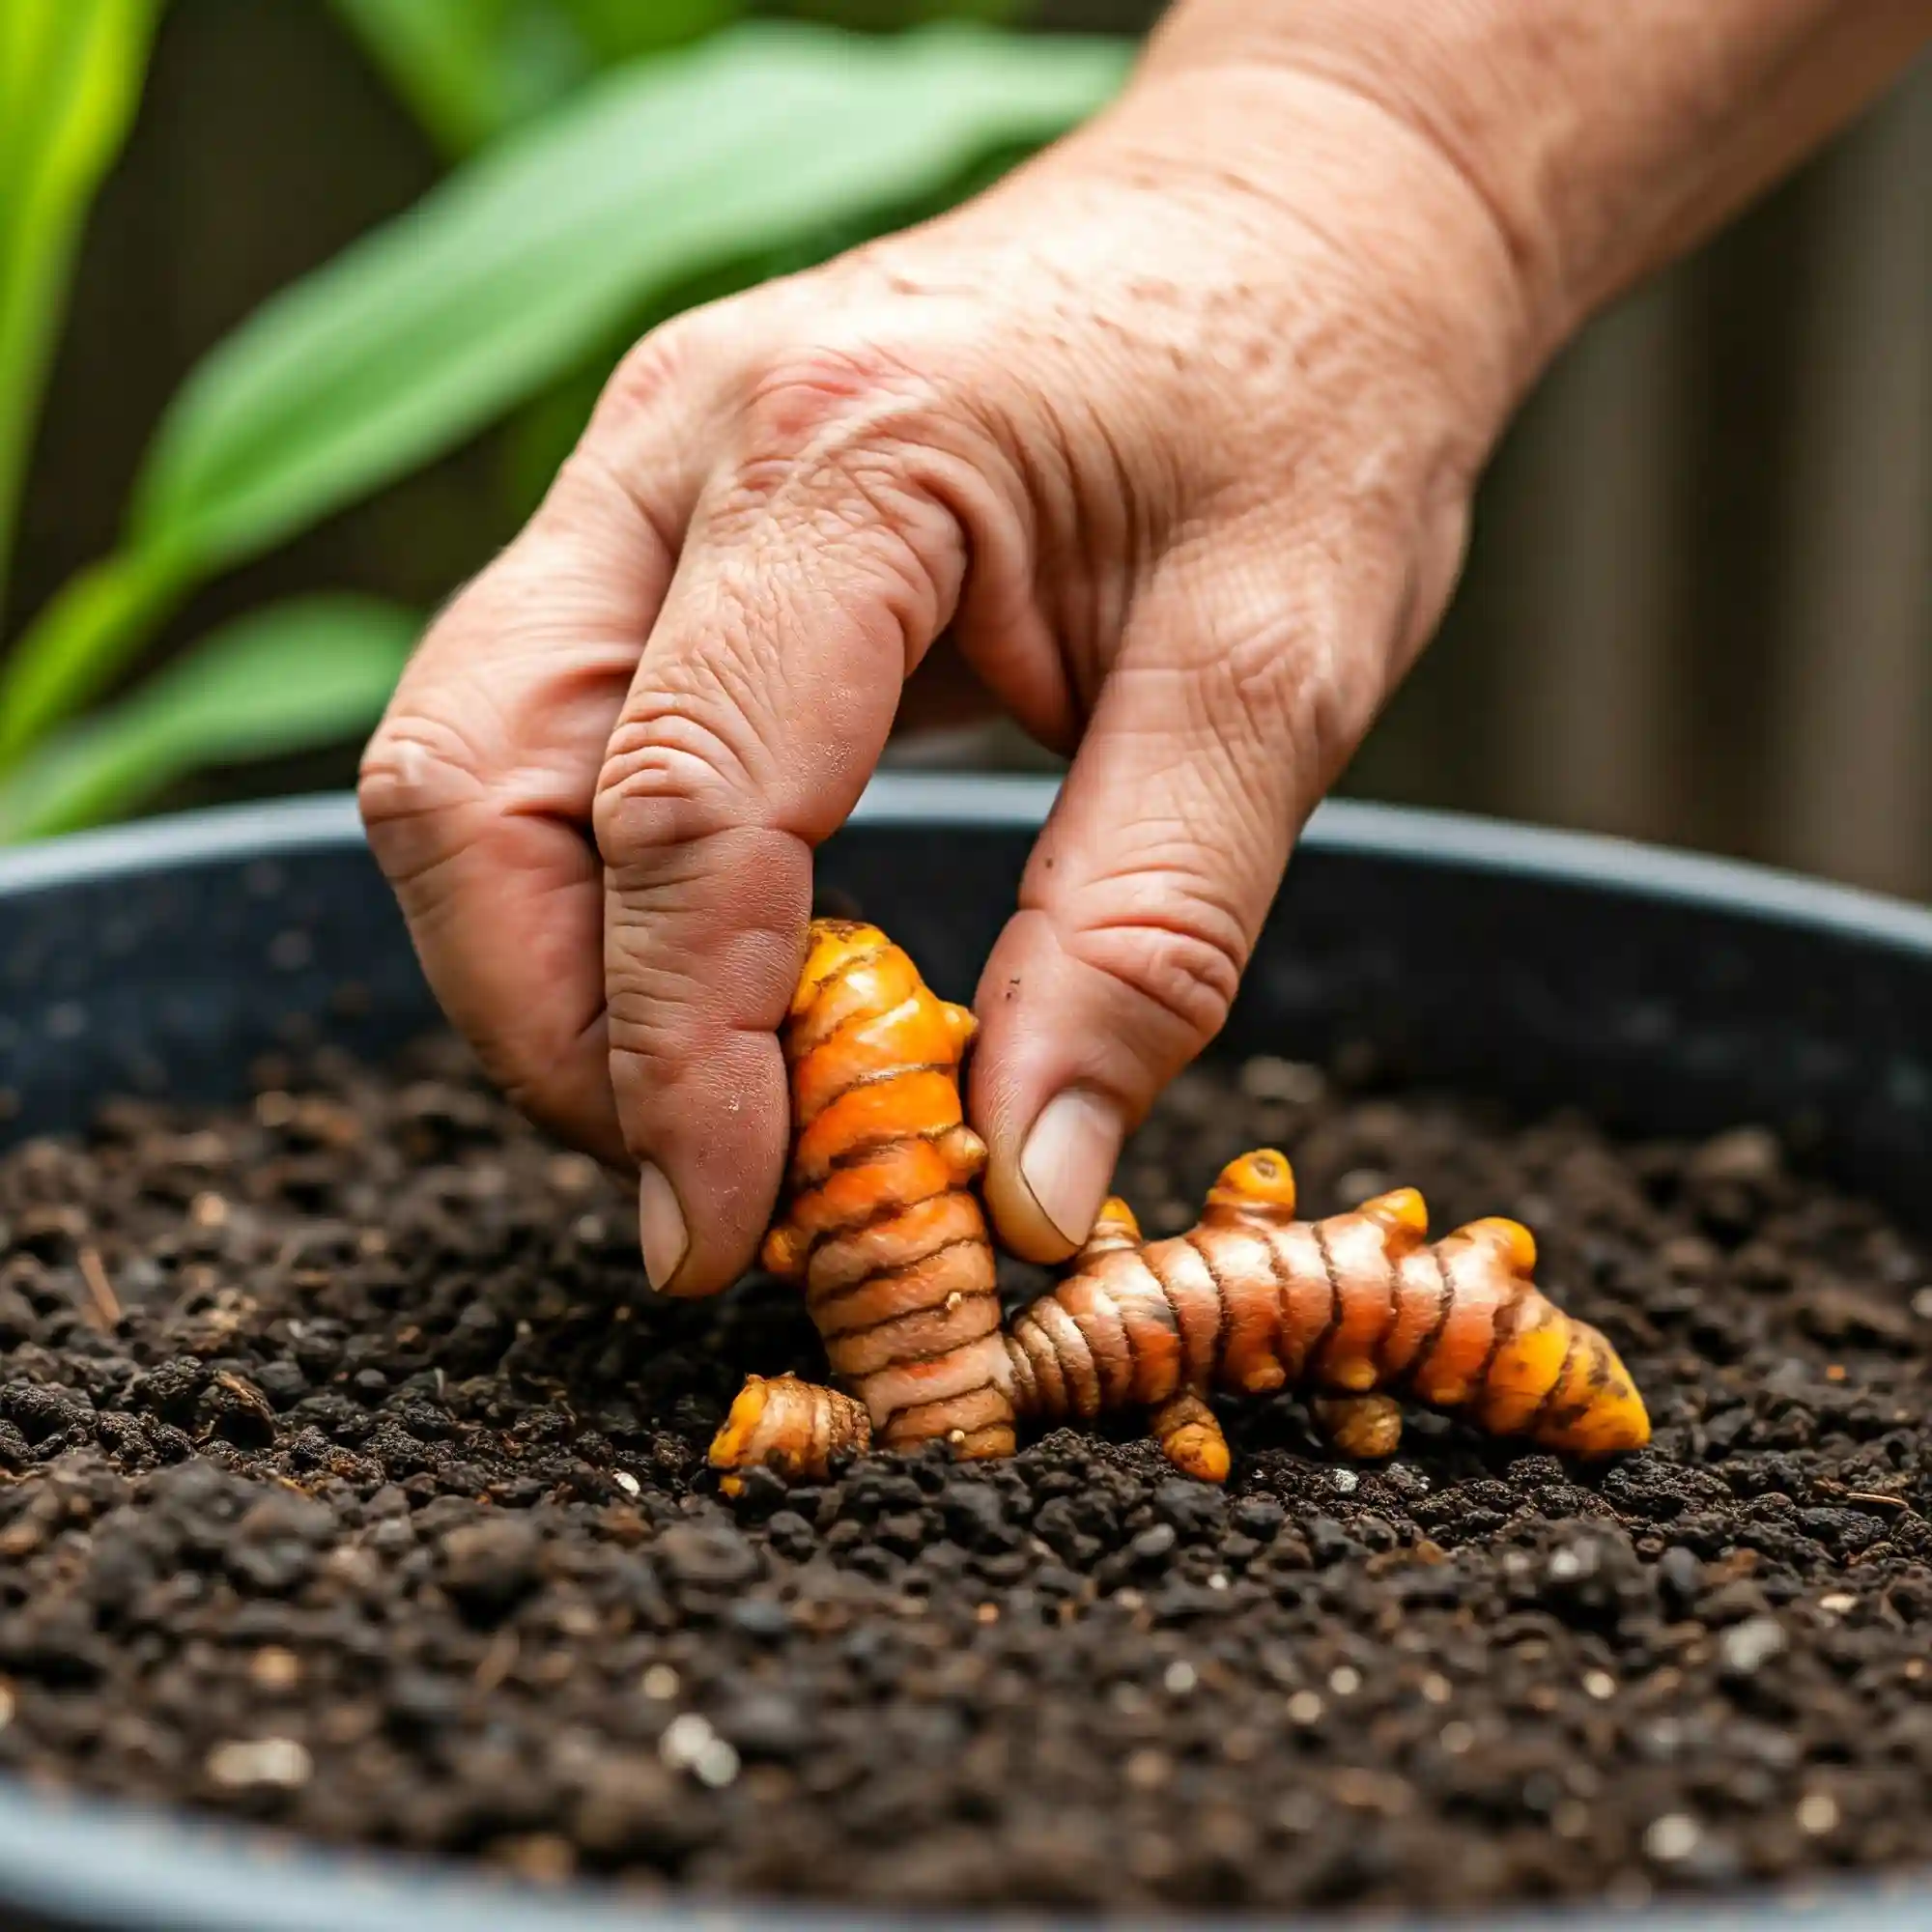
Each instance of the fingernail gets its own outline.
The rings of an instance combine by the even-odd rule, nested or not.
[[[1034,1123],[1021,1155],[1020,1176],[1037,1207],[1065,1241],[1077,1245],[1086,1239],[1109,1189],[1122,1136],[1118,1111],[1102,1096],[1078,1089],[1068,1089],[1050,1101]]]
[[[675,1275],[690,1245],[686,1225],[674,1189],[661,1170],[647,1161],[641,1165],[638,1180],[640,1246],[646,1274],[652,1289],[662,1293]]]

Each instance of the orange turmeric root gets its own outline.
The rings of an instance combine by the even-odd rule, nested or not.
[[[725,1424],[715,1438],[710,1455],[712,1464],[729,1469],[764,1465],[784,1477],[823,1476],[834,1457],[866,1452],[871,1444],[870,1420],[864,1406],[839,1392],[786,1376],[768,1379],[752,1375],[735,1402]],[[734,1494],[740,1486],[737,1478],[726,1476],[724,1486]]]
[[[1399,1189],[1320,1222],[1295,1221],[1293,1171],[1282,1153],[1263,1149],[1224,1168],[1198,1226],[1175,1238],[1144,1243],[1130,1209],[1117,1198],[1104,1205],[1093,1235],[1056,1288],[1017,1315],[1008,1337],[1020,1416],[1054,1420],[1137,1406],[1151,1410],[1152,1432],[1177,1466],[1211,1482],[1226,1479],[1229,1450],[1206,1397],[1210,1390],[1257,1394],[1284,1388],[1316,1390],[1315,1416],[1342,1453],[1369,1461],[1393,1455],[1401,1438],[1398,1394],[1468,1418],[1492,1436],[1517,1436],[1585,1459],[1630,1452],[1649,1440],[1649,1418],[1625,1367],[1603,1334],[1558,1310],[1533,1284],[1534,1240],[1520,1224],[1497,1218],[1477,1221],[1430,1245],[1424,1201],[1414,1189]]]
[[[971,1011],[934,996],[906,953],[874,925],[829,920],[815,922],[782,1040],[792,1078],[793,1138],[784,1201],[760,1256],[767,1271],[801,1283],[838,1382],[856,1396],[873,1440],[902,1447],[944,1436],[964,1457],[1009,1456],[1014,1448],[1012,1371],[1002,1336],[994,1253],[974,1183],[984,1167],[985,1146],[963,1122],[957,1069],[977,1026]],[[740,1410],[769,1403],[773,1383],[753,1383],[741,1395],[711,1455],[720,1467],[772,1459],[750,1445],[774,1442],[775,1420],[759,1435]],[[826,1439],[849,1443],[852,1426],[821,1417]]]
[[[1295,1221],[1293,1175],[1282,1153],[1258,1150],[1224,1168],[1197,1227],[1172,1239],[1145,1242],[1129,1208],[1113,1198],[1057,1285],[1000,1330],[992,1245],[973,1188],[985,1150],[961,1120],[956,1068],[973,1033],[972,1015],[932,996],[906,954],[873,926],[819,921],[784,1036],[793,1073],[794,1145],[784,1206],[763,1252],[769,1271],[801,1280],[836,1374],[861,1400],[793,1379],[749,1381],[711,1448],[711,1463],[727,1471],[762,1463],[787,1475],[817,1476],[839,1451],[946,1439],[965,1458],[1011,1454],[1017,1420],[1056,1420],[1141,1406],[1165,1454],[1183,1471],[1218,1484],[1231,1463],[1208,1393],[1309,1389],[1318,1422],[1341,1453],[1368,1461],[1392,1456],[1401,1439],[1400,1395],[1468,1417],[1485,1431],[1589,1459],[1624,1453],[1649,1440],[1648,1415],[1624,1366],[1601,1333],[1556,1309],[1532,1283],[1536,1248],[1527,1229],[1502,1218],[1477,1221],[1430,1245],[1421,1195],[1402,1188],[1318,1223]]]

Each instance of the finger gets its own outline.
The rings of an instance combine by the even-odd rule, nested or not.
[[[695,1295],[724,1287],[749,1264],[777,1198],[789,1118],[785,1076],[776,1034],[793,990],[810,905],[811,850],[850,813],[886,743],[904,679],[953,613],[971,542],[999,549],[985,489],[967,461],[948,454],[936,411],[894,375],[826,356],[763,384],[748,405],[737,459],[700,501],[676,576],[612,739],[596,808],[597,840],[608,869],[606,961],[613,1083],[625,1140],[640,1166],[639,1208],[647,1272],[660,1291]]]
[[[1001,1236],[1023,1259],[1056,1262],[1080,1246],[1108,1192],[1122,1141],[1169,1079],[1220,1031],[1278,884],[1295,833],[1373,716],[1388,676],[1388,639],[1401,626],[1401,586],[1359,571],[1344,601],[1326,562],[1286,582],[1275,567],[1243,567],[1237,552],[1210,575],[1172,560],[1146,593],[1023,880],[1019,909],[993,951],[977,995],[981,1030],[973,1071],[971,1117],[990,1145],[985,1195]]]
[[[674,421],[666,411],[651,428],[641,382],[629,371],[615,382],[589,433],[521,536],[453,601],[426,635],[363,758],[358,798],[373,851],[398,896],[425,973],[443,1011],[473,1047],[486,1073],[533,1118],[606,1161],[629,1165],[611,1090],[602,972],[603,876],[588,826],[604,750],[669,577],[680,497],[688,497]]]

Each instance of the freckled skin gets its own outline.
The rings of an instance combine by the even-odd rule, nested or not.
[[[1318,1223],[1296,1221],[1293,1173],[1280,1151],[1256,1150],[1222,1170],[1198,1226],[1172,1239],[1145,1242],[1128,1206],[1111,1198],[1056,1287],[1000,1327],[991,1244],[973,1189],[984,1151],[960,1119],[955,1068],[971,1034],[971,1017],[933,997],[904,952],[868,924],[816,923],[785,1034],[796,1109],[787,1201],[763,1248],[771,1271],[802,1282],[836,1373],[859,1399],[793,1380],[749,1382],[710,1453],[713,1465],[730,1470],[760,1463],[794,1476],[819,1475],[840,1451],[948,1438],[965,1458],[1010,1455],[1016,1420],[1090,1419],[1109,1409],[1143,1408],[1166,1456],[1185,1473],[1217,1484],[1229,1475],[1230,1452],[1208,1396],[1307,1390],[1318,1424],[1344,1456],[1386,1459],[1401,1442],[1399,1394],[1466,1417],[1482,1430],[1587,1459],[1627,1453],[1649,1440],[1649,1419],[1626,1369],[1605,1336],[1554,1307],[1534,1285],[1535,1244],[1526,1228],[1504,1218],[1482,1219],[1428,1243],[1426,1204],[1414,1189],[1397,1189]]]

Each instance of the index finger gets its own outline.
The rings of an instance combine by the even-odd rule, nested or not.
[[[850,814],[885,747],[905,677],[952,616],[965,570],[967,540],[934,469],[950,469],[934,441],[912,431],[919,406],[838,358],[822,358],[763,384],[749,400],[735,455],[698,502],[681,560],[611,738],[594,815],[606,873],[605,963],[612,1080],[624,1142],[640,1168],[639,1215],[646,1268],[655,1288],[681,1295],[724,1288],[750,1264],[777,1200],[790,1111],[778,1030],[791,997],[810,905],[810,852]]]

